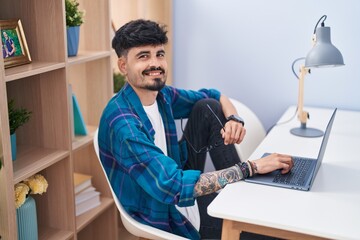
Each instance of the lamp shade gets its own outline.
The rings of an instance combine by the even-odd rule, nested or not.
[[[331,42],[330,31],[330,27],[319,27],[316,31],[316,43],[309,53],[307,55],[305,61],[305,68],[318,67],[331,67],[344,65],[343,57],[341,53]]]

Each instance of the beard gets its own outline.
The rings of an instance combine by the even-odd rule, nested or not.
[[[142,86],[142,88],[147,90],[154,91],[160,91],[165,85],[167,77],[163,68],[159,67],[155,68],[156,67],[151,67],[150,69],[144,70],[142,74],[145,76],[146,76],[148,72],[155,71],[155,70],[160,71],[162,72],[163,76],[164,77],[155,78],[153,79],[153,83]]]
[[[163,81],[161,78],[157,78],[153,79],[154,83],[150,85],[151,84],[143,86],[142,88],[147,90],[154,91],[159,91],[165,86],[166,80]]]

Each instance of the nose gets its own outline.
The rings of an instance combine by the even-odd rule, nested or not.
[[[151,57],[149,63],[149,68],[153,68],[154,67],[156,68],[160,66],[160,64],[159,60],[155,57]]]

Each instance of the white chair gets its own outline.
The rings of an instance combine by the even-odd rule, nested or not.
[[[186,240],[186,238],[181,237],[153,227],[143,224],[139,222],[134,219],[125,211],[117,197],[114,193],[105,171],[100,160],[99,154],[98,137],[98,128],[94,134],[93,142],[95,151],[97,155],[100,165],[102,168],[110,188],[116,205],[120,213],[121,219],[123,224],[127,230],[129,232],[135,236],[140,237],[140,239],[171,240]]]
[[[240,157],[241,161],[246,161],[266,136],[266,132],[261,122],[256,115],[252,110],[242,103],[234,99],[230,98],[230,102],[231,101],[235,107],[238,113],[245,121],[246,135],[244,139],[240,144],[236,144],[235,146]]]
[[[242,103],[234,99],[230,98],[230,102],[231,101],[235,107],[238,113],[245,121],[246,135],[243,141],[239,144],[234,144],[241,161],[247,161],[250,156],[256,148],[262,141],[266,137],[266,132],[261,122],[253,111],[246,106]],[[205,172],[213,171],[215,169],[211,160],[209,156],[207,156],[205,167]]]

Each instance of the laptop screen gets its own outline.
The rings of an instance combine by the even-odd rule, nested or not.
[[[314,170],[314,174],[312,174],[311,185],[319,169],[324,156],[327,144],[330,134],[335,117],[337,109],[338,108],[336,108],[333,113],[325,131],[321,146],[319,152],[315,169]]]

